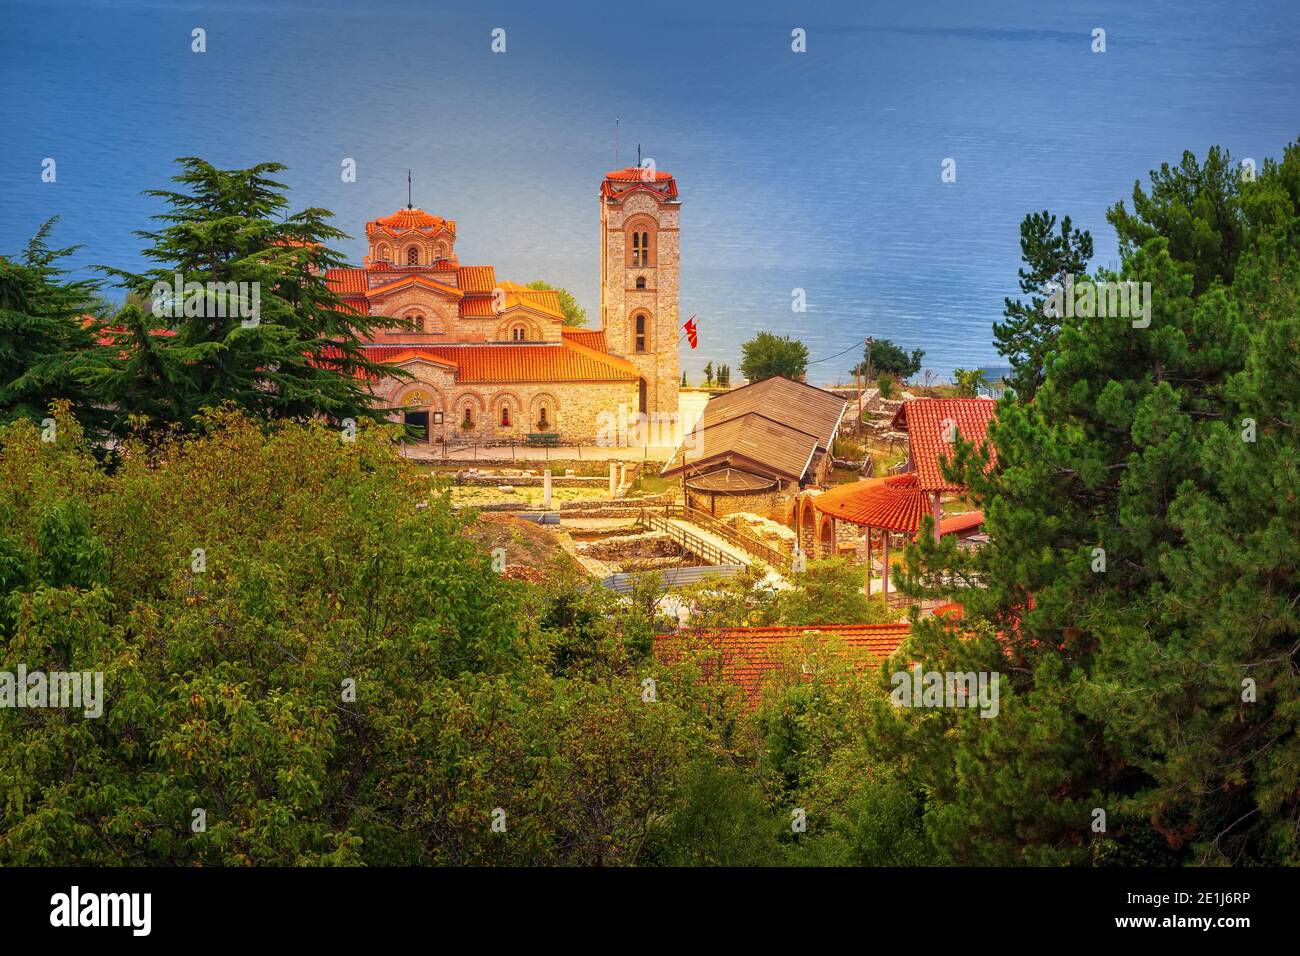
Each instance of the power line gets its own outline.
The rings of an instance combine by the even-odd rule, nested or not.
[[[823,362],[832,360],[865,345],[867,341],[867,337],[836,354],[815,360],[810,360],[807,365],[819,364]]]

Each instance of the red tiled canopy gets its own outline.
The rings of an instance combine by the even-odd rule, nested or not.
[[[933,503],[931,495],[922,489],[916,472],[872,479],[839,486],[812,498],[815,509],[834,518],[869,527],[896,532],[914,534],[919,530],[924,516],[932,513]]]
[[[908,436],[910,457],[923,489],[927,491],[960,491],[960,487],[949,482],[943,477],[941,461],[952,457],[954,444],[949,439],[954,429],[963,441],[979,446],[986,443],[988,426],[996,414],[997,403],[991,399],[977,398],[928,398],[909,400],[900,406],[891,424],[892,428],[905,430]],[[994,458],[990,444],[990,465]]]

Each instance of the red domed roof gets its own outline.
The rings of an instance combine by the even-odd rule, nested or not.
[[[368,222],[366,226],[367,235],[382,230],[392,235],[412,230],[416,230],[430,235],[444,228],[455,233],[455,222],[435,216],[419,208],[403,208],[390,215]]]

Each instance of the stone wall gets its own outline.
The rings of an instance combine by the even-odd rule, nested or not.
[[[401,365],[415,376],[415,381],[387,383],[380,396],[387,405],[407,405],[418,392],[420,410],[431,412],[430,443],[435,444],[440,435],[446,442],[526,441],[531,432],[557,433],[561,442],[573,444],[594,444],[604,424],[601,414],[613,414],[621,404],[634,406],[637,399],[637,384],[628,382],[545,383],[517,385],[457,384],[450,369],[416,358]],[[509,407],[509,426],[501,425],[502,406]],[[435,411],[444,414],[441,426],[432,422]],[[463,428],[467,407],[473,427]],[[541,427],[541,409],[546,408],[547,427]]]
[[[775,491],[744,495],[713,495],[707,492],[698,492],[687,488],[687,502],[690,507],[721,517],[739,512],[756,514],[769,517],[777,500],[777,495]]]

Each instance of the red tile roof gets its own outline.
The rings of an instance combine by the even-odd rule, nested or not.
[[[364,295],[369,287],[366,276],[367,270],[360,268],[334,268],[325,270],[326,282],[330,289],[339,295],[357,294]],[[379,267],[370,267],[374,269]]]
[[[635,382],[640,377],[634,365],[627,360],[604,354],[575,343],[566,341],[561,343],[513,343],[457,345],[388,345],[367,347],[367,355],[374,361],[395,363],[423,357],[456,367],[456,381],[462,383]]]
[[[421,285],[425,287],[457,299],[461,298],[464,294],[461,290],[455,287],[421,275],[407,275],[371,289],[366,293],[368,298],[373,298],[389,294],[412,285]]]
[[[920,528],[923,517],[932,513],[932,498],[919,487],[917,475],[913,472],[901,475],[876,478],[838,486],[813,497],[812,502],[815,509],[838,519],[865,526],[897,532],[915,534]]]
[[[984,513],[980,510],[976,510],[943,518],[940,522],[939,529],[941,535],[958,533],[982,526],[984,522]]]
[[[987,429],[996,412],[996,402],[990,399],[976,398],[957,399],[929,398],[906,401],[896,412],[891,427],[907,431],[911,461],[920,481],[920,487],[926,491],[959,491],[960,487],[944,479],[939,461],[951,458],[953,445],[945,440],[950,429],[949,422],[955,422],[957,431],[964,441],[977,445],[987,442]]]
[[[460,316],[470,318],[489,318],[496,315],[492,295],[468,295],[461,301]]]
[[[797,654],[801,636],[815,634],[837,636],[849,661],[858,668],[870,667],[891,656],[909,635],[911,627],[906,623],[868,625],[821,625],[814,627],[788,627],[685,628],[675,633],[656,635],[653,642],[655,658],[663,662],[677,661],[693,647],[704,651],[701,660],[707,678],[717,676],[719,663],[721,680],[739,687],[748,705],[755,704],[765,684],[790,656]]]
[[[454,234],[456,227],[455,220],[446,220],[430,214],[419,208],[403,208],[388,216],[367,222],[366,227],[367,236],[381,231],[393,236],[415,229],[430,236],[444,228]]]
[[[603,353],[608,352],[607,344],[604,330],[598,329],[565,327],[561,330],[563,338]]]
[[[607,199],[617,200],[629,193],[639,189],[651,192],[663,199],[676,199],[678,191],[676,182],[672,175],[664,171],[644,169],[636,166],[608,172],[601,186],[601,196]]]
[[[491,293],[497,286],[494,266],[462,266],[457,269],[457,284],[465,293]]]

